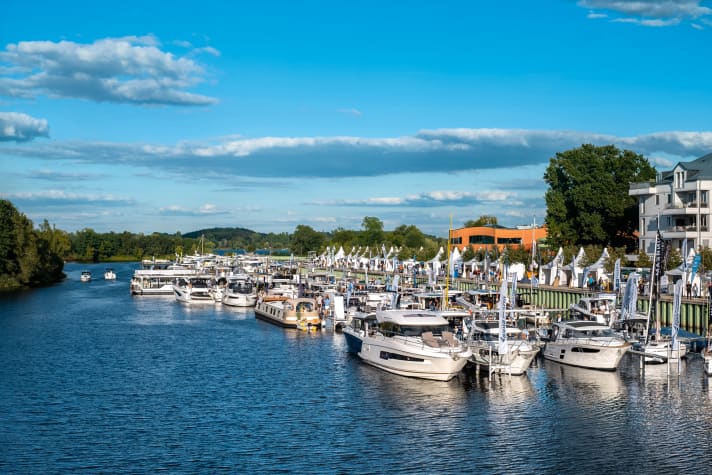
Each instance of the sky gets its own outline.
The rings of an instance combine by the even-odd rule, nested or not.
[[[241,227],[260,232],[293,232],[300,223],[321,231],[360,229],[365,216],[379,217],[387,231],[406,224],[440,237],[481,215],[494,215],[503,226],[543,223],[546,213],[544,172],[552,156],[585,143],[610,144],[642,154],[660,171],[712,152],[712,1],[683,0],[397,1],[154,2],[149,0],[113,2],[64,2],[4,0],[0,18],[0,194],[37,225],[44,221],[69,232],[90,228],[97,232],[184,233],[211,227]]]

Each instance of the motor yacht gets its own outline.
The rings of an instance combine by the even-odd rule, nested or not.
[[[85,270],[81,272],[80,279],[81,282],[90,282],[92,278],[92,275],[90,271],[86,270]]]
[[[548,360],[579,367],[604,370],[616,370],[621,359],[631,347],[631,343],[614,333],[608,325],[599,322],[583,320],[571,320],[553,323],[551,336],[543,351],[544,357]]]
[[[114,268],[106,268],[104,274],[104,279],[107,280],[116,280],[117,278],[117,276],[113,269]]]
[[[215,303],[213,280],[211,276],[205,275],[199,275],[186,278],[180,278],[173,286],[174,296],[178,302],[191,304],[196,303]]]
[[[251,307],[255,305],[257,300],[257,293],[255,284],[247,274],[239,274],[227,277],[227,281],[222,293],[222,303],[229,306],[242,307]]]
[[[447,320],[441,316],[426,310],[376,310],[377,328],[372,331],[364,332],[358,356],[365,362],[388,372],[404,376],[426,379],[445,381],[450,380],[462,370],[472,353],[464,343],[457,339],[451,331]]]

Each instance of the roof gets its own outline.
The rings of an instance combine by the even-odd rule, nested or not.
[[[379,323],[391,322],[401,326],[435,326],[448,325],[448,321],[444,318],[435,313],[422,310],[377,310],[376,317]]]
[[[688,176],[688,180],[693,179],[712,179],[712,153],[711,153],[688,162],[678,162],[673,168],[673,169],[679,166],[683,168],[689,172]],[[671,178],[673,170],[663,171],[662,174],[663,181],[667,178]]]

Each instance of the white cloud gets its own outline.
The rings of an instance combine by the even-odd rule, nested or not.
[[[442,191],[438,190],[399,197],[373,197],[364,199],[352,200],[344,200],[322,201],[311,203],[312,204],[321,206],[325,205],[340,206],[373,206],[377,207],[384,206],[429,207],[438,206],[442,206],[450,204],[473,204],[489,202],[498,202],[511,201],[516,195],[516,193],[507,191],[480,191],[476,192],[458,191]]]
[[[49,137],[49,130],[47,120],[35,118],[23,113],[13,112],[0,112],[0,141],[14,141],[19,142],[28,141],[38,137]]]
[[[615,22],[630,23],[652,27],[661,27],[677,25],[684,21],[688,21],[712,15],[712,9],[701,4],[701,0],[639,0],[635,1],[625,0],[579,0],[578,5],[582,7],[590,9],[587,18],[602,18],[593,11],[602,10],[623,16],[611,20]]]
[[[162,105],[206,105],[215,103],[217,99],[185,91],[203,81],[205,72],[200,65],[188,57],[176,57],[171,53],[159,49],[157,38],[150,36],[99,39],[90,44],[82,44],[69,41],[27,41],[7,45],[4,51],[0,52],[0,66],[5,67],[5,73],[0,78],[0,95],[30,98],[42,95],[124,103]]]

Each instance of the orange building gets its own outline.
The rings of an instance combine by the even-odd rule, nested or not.
[[[508,245],[517,247],[521,245],[527,250],[531,250],[533,242],[547,237],[547,232],[545,226],[538,227],[526,226],[519,228],[508,228],[497,225],[488,225],[484,226],[454,229],[450,231],[450,239],[451,245],[462,249],[468,245],[476,252],[480,249],[487,250],[492,250],[495,246],[501,250]]]

